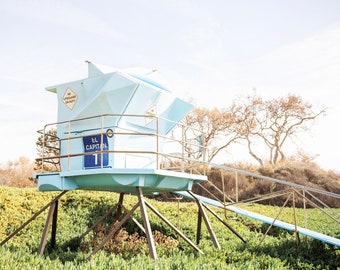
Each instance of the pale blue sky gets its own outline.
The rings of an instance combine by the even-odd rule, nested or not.
[[[23,156],[35,158],[36,131],[45,124],[56,121],[56,96],[45,91],[45,87],[86,77],[87,71],[85,60],[118,68],[139,67],[159,70],[159,75],[165,79],[173,92],[183,98],[194,97],[196,105],[210,107],[226,107],[238,96],[252,93],[253,88],[263,97],[280,97],[289,93],[300,95],[317,108],[330,107],[328,115],[318,121],[311,134],[295,141],[295,149],[300,148],[311,154],[320,154],[318,161],[322,167],[340,170],[338,159],[339,139],[335,131],[340,111],[338,104],[340,100],[340,1],[336,0],[228,1],[193,1],[132,1],[75,1],[19,1],[13,0],[0,2],[0,57],[0,94],[1,144],[0,163]],[[229,153],[227,157],[230,161],[241,160],[239,153]]]

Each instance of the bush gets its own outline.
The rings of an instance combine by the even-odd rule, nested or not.
[[[282,180],[292,183],[328,191],[334,193],[340,194],[340,175],[332,171],[325,171],[319,168],[316,164],[309,162],[293,161],[289,160],[273,166],[271,165],[257,167],[253,166],[238,164],[237,169],[244,170],[245,166],[250,172],[264,176]],[[212,167],[208,172],[208,176],[209,182],[202,184],[203,188],[197,185],[194,186],[193,191],[200,195],[211,197],[209,194],[214,194],[219,200],[223,200],[223,194],[219,191],[223,191],[222,174],[224,179],[224,189],[228,198],[236,201],[236,173],[219,168]],[[291,187],[255,177],[237,173],[238,191],[238,201],[245,200],[274,192],[285,190]],[[328,196],[317,194],[317,197],[330,207],[340,208],[340,201],[336,198]],[[260,203],[274,205],[283,205],[288,196],[281,196],[264,200]],[[301,197],[294,200],[297,207],[303,207],[303,201]],[[313,201],[318,204],[313,198],[307,195]],[[291,200],[287,205],[292,206]],[[314,206],[306,205],[309,207]]]
[[[29,159],[25,157],[21,157],[15,161],[9,161],[5,164],[0,165],[0,185],[18,187],[34,187],[37,185],[32,178],[34,171],[34,163],[29,160]]]
[[[338,249],[332,246],[306,238],[297,249],[294,234],[276,229],[271,232],[260,246],[259,241],[263,236],[262,232],[265,228],[262,223],[228,212],[225,216],[226,221],[247,240],[246,245],[241,241],[222,224],[209,215],[212,227],[221,246],[220,250],[215,248],[204,225],[202,227],[201,241],[199,247],[205,253],[201,256],[185,242],[176,240],[174,235],[169,236],[168,227],[164,227],[164,223],[160,223],[151,212],[149,216],[156,244],[158,259],[153,261],[147,254],[146,241],[134,223],[126,223],[109,243],[89,260],[85,260],[91,251],[110,229],[114,214],[109,218],[110,222],[103,222],[90,234],[81,241],[77,238],[105,212],[118,202],[118,194],[110,192],[80,191],[69,191],[59,201],[57,243],[56,249],[52,249],[48,241],[44,256],[36,256],[47,213],[43,214],[37,218],[24,230],[0,248],[0,261],[1,269],[9,270],[18,268],[23,269],[130,269],[135,270],[150,269],[336,269],[340,264],[340,254]],[[33,189],[24,189],[5,187],[0,187],[0,216],[0,241],[4,239],[43,206],[59,193],[53,192],[39,192]],[[191,239],[195,239],[195,231],[197,224],[197,207],[195,203],[181,203],[179,216],[177,203],[161,202],[147,199],[152,205],[165,215],[174,225],[180,216],[180,229]],[[322,215],[310,208],[307,215],[313,219],[312,229],[331,235],[339,234],[338,223],[334,226],[326,222]],[[248,206],[250,211],[270,213],[278,211],[276,207],[253,204]],[[136,196],[124,195],[124,205],[128,208],[136,203]],[[137,210],[133,216],[140,221],[142,216]],[[298,217],[303,217],[302,211],[297,212]],[[218,208],[216,211],[222,216],[223,212]]]

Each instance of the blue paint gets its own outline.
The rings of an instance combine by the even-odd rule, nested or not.
[[[109,150],[108,139],[106,134],[102,134],[104,135],[94,135],[83,137],[84,151],[86,153],[87,153],[84,157],[84,167],[87,169],[94,168],[107,167],[108,165],[108,160],[109,154],[107,153],[97,153],[89,154],[92,152],[98,152],[102,151]]]
[[[136,194],[137,190],[136,187],[143,187],[143,194],[150,194],[162,192],[170,192],[184,190],[191,190],[193,184],[197,182],[202,182],[207,180],[206,176],[166,170],[148,169],[126,169],[104,168],[94,168],[90,170],[74,170],[55,173],[36,174],[34,177],[39,179],[38,187],[39,191],[50,191],[73,190],[81,189],[84,190],[91,190],[110,191]]]

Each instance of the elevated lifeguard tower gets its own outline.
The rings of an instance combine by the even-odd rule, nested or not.
[[[174,139],[171,133],[182,118],[192,109],[192,105],[178,98],[165,87],[144,75],[128,73],[117,71],[105,74],[92,63],[88,61],[88,77],[83,79],[46,88],[57,95],[58,101],[58,119],[56,123],[46,125],[42,131],[42,153],[40,159],[42,171],[34,176],[38,181],[38,191],[63,191],[50,205],[50,209],[38,253],[43,253],[50,224],[56,226],[58,200],[66,191],[79,189],[90,190],[112,191],[120,193],[118,209],[122,207],[124,193],[134,194],[138,196],[138,203],[125,215],[114,229],[93,253],[97,252],[114,233],[118,230],[137,208],[141,209],[145,233],[147,237],[151,257],[157,257],[149,220],[146,210],[146,205],[162,219],[196,250],[200,252],[199,248],[185,236],[153,207],[145,201],[143,195],[165,192],[190,191],[194,183],[208,180],[206,176],[185,172],[183,168],[178,170],[171,170],[165,166],[167,160],[175,160],[180,165],[184,158],[183,141]],[[60,170],[54,172],[44,171],[48,163],[57,163]],[[171,141],[171,147],[172,153],[165,153],[162,148]],[[55,243],[55,227],[52,231],[52,243]]]
[[[198,175],[161,169],[162,161],[167,157],[162,151],[166,137],[178,123],[192,108],[190,104],[174,96],[168,89],[145,76],[125,73],[118,71],[106,74],[102,73],[95,65],[88,62],[88,78],[58,85],[46,89],[58,95],[58,122],[51,125],[46,125],[42,132],[47,138],[43,146],[42,163],[56,159],[50,156],[50,149],[51,141],[56,141],[59,146],[61,171],[54,173],[40,173],[36,175],[39,191],[87,189],[112,191],[136,194],[136,187],[141,187],[144,194],[169,191],[190,190],[194,182],[207,180],[205,176]],[[57,128],[57,138],[46,135],[51,128]],[[176,147],[181,147],[179,142]]]

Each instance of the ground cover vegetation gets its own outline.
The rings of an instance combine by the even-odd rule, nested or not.
[[[132,221],[127,222],[119,232],[97,253],[90,260],[86,260],[89,253],[103,237],[115,220],[113,213],[82,240],[79,236],[118,201],[118,194],[110,192],[78,191],[69,191],[59,201],[57,244],[53,250],[49,241],[43,256],[38,256],[37,251],[46,217],[46,213],[39,216],[21,232],[0,248],[0,264],[2,269],[161,269],[337,269],[340,264],[340,250],[330,245],[304,237],[297,247],[295,234],[282,230],[273,228],[260,245],[264,231],[269,227],[262,223],[229,213],[217,210],[218,214],[225,217],[228,223],[248,242],[244,243],[216,219],[209,215],[211,222],[222,248],[219,250],[214,247],[206,228],[202,226],[202,237],[199,247],[206,254],[200,255],[189,246],[149,210],[149,215],[159,258],[154,261],[147,254],[148,250],[144,234],[140,230]],[[0,241],[4,239],[50,200],[59,193],[56,192],[38,192],[33,188],[18,188],[1,186],[0,191]],[[197,220],[197,205],[192,202],[165,202],[148,198],[146,199],[191,239],[195,239]],[[308,214],[313,220],[309,228],[335,236],[340,237],[339,227],[331,224],[318,212],[308,208]],[[248,208],[255,212],[276,212],[278,207],[249,204]],[[126,196],[124,204],[128,209],[132,207],[136,201],[136,196]],[[141,222],[141,217],[138,210],[133,216]],[[302,209],[297,209],[298,217],[303,216]],[[289,218],[287,214],[283,213],[282,219]]]

